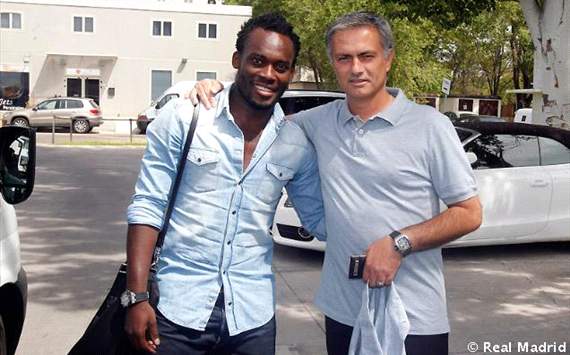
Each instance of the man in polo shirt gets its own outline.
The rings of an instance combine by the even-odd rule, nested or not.
[[[340,100],[294,115],[293,119],[301,126],[317,151],[327,226],[327,245],[320,286],[315,302],[326,317],[326,342],[329,355],[347,355],[353,328],[360,309],[364,282],[347,279],[349,256],[363,253],[367,256],[362,280],[371,287],[382,287],[395,283],[404,305],[411,327],[405,342],[407,355],[440,355],[448,353],[449,324],[447,315],[441,246],[478,228],[481,222],[481,208],[472,171],[453,127],[447,118],[429,106],[419,105],[407,99],[402,90],[386,88],[386,81],[394,56],[394,42],[390,27],[385,19],[370,13],[356,12],[341,17],[330,26],[326,37],[328,53],[339,84],[346,94],[346,100]],[[444,211],[440,211],[439,199],[449,207]],[[197,90],[203,94],[209,90],[206,86]]]

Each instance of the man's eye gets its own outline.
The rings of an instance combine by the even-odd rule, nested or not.
[[[288,71],[289,69],[289,65],[285,63],[277,63],[275,66],[275,70],[280,73],[284,73]]]
[[[337,61],[340,62],[345,62],[349,61],[350,58],[347,56],[340,56],[342,57],[337,57]]]
[[[253,57],[252,59],[251,57],[251,63],[256,66],[259,66],[263,64],[263,60],[261,58],[257,57]]]

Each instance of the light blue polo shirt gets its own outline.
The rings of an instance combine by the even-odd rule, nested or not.
[[[320,285],[315,302],[324,314],[341,323],[354,326],[360,308],[363,284],[362,280],[348,280],[349,256],[363,253],[371,243],[393,231],[428,220],[440,213],[440,199],[449,205],[476,196],[476,184],[472,170],[454,128],[449,119],[430,107],[412,102],[398,89],[389,89],[395,100],[387,109],[365,122],[351,114],[345,100],[337,100],[327,104],[295,115],[294,119],[303,129],[316,148],[324,202],[327,237],[327,245]],[[411,325],[410,334],[436,334],[449,332],[441,249],[436,248],[413,253],[404,259],[395,279]]]

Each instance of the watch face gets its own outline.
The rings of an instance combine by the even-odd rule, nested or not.
[[[410,244],[406,237],[401,237],[397,239],[398,248],[401,250],[405,250],[409,248],[410,246]]]
[[[129,291],[124,291],[126,292],[122,293],[120,298],[121,304],[124,308],[125,307],[129,306],[130,302],[130,298],[128,292]]]
[[[408,238],[404,235],[401,235],[395,239],[395,247],[399,253],[403,256],[407,256],[411,251],[411,244]]]

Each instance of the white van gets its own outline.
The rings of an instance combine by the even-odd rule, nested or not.
[[[532,123],[532,119],[533,117],[531,108],[523,108],[517,110],[513,121],[515,122],[522,123]]]
[[[0,354],[14,354],[19,340],[25,318],[27,297],[27,284],[25,272],[21,265],[20,256],[20,241],[17,226],[16,212],[12,205],[22,202],[28,198],[33,190],[35,165],[35,131],[31,129],[22,127],[9,126],[0,128],[0,269]]]
[[[137,116],[137,127],[141,133],[145,133],[148,126],[160,113],[161,108],[165,106],[167,102],[174,98],[182,97],[190,92],[194,87],[197,81],[182,81],[175,84],[166,90],[148,107]],[[222,82],[223,86],[231,85],[232,82]]]

